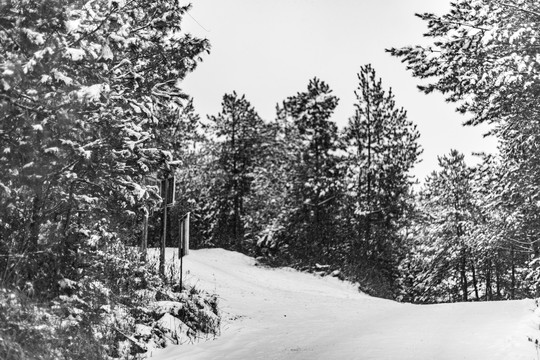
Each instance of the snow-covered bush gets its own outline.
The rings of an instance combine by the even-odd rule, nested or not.
[[[46,303],[37,301],[25,293],[1,288],[0,293],[0,359],[75,359],[79,358],[90,359],[104,359],[109,357],[124,358],[158,347],[196,341],[200,338],[213,337],[219,333],[220,319],[216,297],[194,289],[180,291],[179,285],[161,280],[154,265],[141,262],[139,252],[117,244],[114,248],[89,254],[88,268],[81,272],[81,276],[72,279],[64,278],[58,282],[58,295]]]

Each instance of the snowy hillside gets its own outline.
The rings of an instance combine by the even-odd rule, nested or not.
[[[193,359],[382,359],[417,360],[421,359],[454,360],[460,359],[481,360],[530,360],[538,359],[533,344],[527,341],[527,335],[533,333],[538,323],[533,313],[534,305],[532,300],[483,303],[460,303],[424,306],[405,304],[371,297],[357,292],[354,286],[331,277],[323,278],[289,269],[273,269],[257,266],[255,260],[241,254],[220,249],[195,250],[183,260],[186,282],[219,294],[224,318],[222,334],[218,339],[193,345],[173,346],[153,353],[151,358],[158,360]],[[169,259],[175,255],[173,249],[168,249]]]

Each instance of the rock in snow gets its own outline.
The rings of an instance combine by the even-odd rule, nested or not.
[[[189,329],[187,325],[177,318],[167,313],[160,318],[157,323],[160,327],[168,333],[170,337],[170,339],[174,341],[173,344],[176,343],[181,345],[194,342],[192,338],[188,336]]]

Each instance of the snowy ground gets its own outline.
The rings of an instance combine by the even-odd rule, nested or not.
[[[539,317],[533,314],[534,304],[532,300],[483,303],[464,303],[433,305],[411,305],[375,298],[359,293],[352,285],[330,277],[323,278],[289,269],[271,269],[254,265],[256,260],[240,254],[219,249],[193,251],[184,258],[184,270],[186,282],[219,294],[224,323],[221,336],[215,340],[192,345],[174,346],[154,352],[151,358],[158,360],[197,359],[299,359],[456,360],[460,359],[481,360],[538,360],[537,354],[533,344],[527,341],[527,336],[538,329]],[[173,250],[169,249],[168,257],[173,257]]]

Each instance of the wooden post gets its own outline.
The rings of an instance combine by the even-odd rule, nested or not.
[[[145,262],[146,262],[147,256],[147,246],[148,232],[149,214],[148,210],[145,206],[144,210],[143,227],[140,250],[141,250],[141,260]]]
[[[167,211],[168,185],[168,181],[165,181],[164,184],[163,208],[163,218],[162,225],[163,223],[161,242],[160,253],[159,272],[164,279],[165,275],[165,250],[166,246],[167,224]]]
[[[183,257],[189,254],[189,242],[190,220],[190,211],[184,217],[180,218],[179,227],[180,232],[179,241],[178,252],[180,260],[180,286],[181,292],[183,289]]]
[[[183,256],[183,254],[184,248],[183,250],[184,238],[185,235],[184,230],[184,217],[181,217],[179,221],[179,232],[178,255],[180,260]]]
[[[190,230],[190,212],[188,212],[186,216],[185,228],[184,230],[185,232],[183,246],[183,256],[187,255],[189,254],[189,250]]]
[[[184,256],[180,257],[180,290],[182,293],[183,289],[183,257]]]
[[[179,249],[180,267],[180,291],[184,290],[183,289],[183,260],[184,252],[185,230],[185,225],[184,218],[183,216],[180,220],[179,229],[180,233],[179,240],[179,244],[178,251]]]

